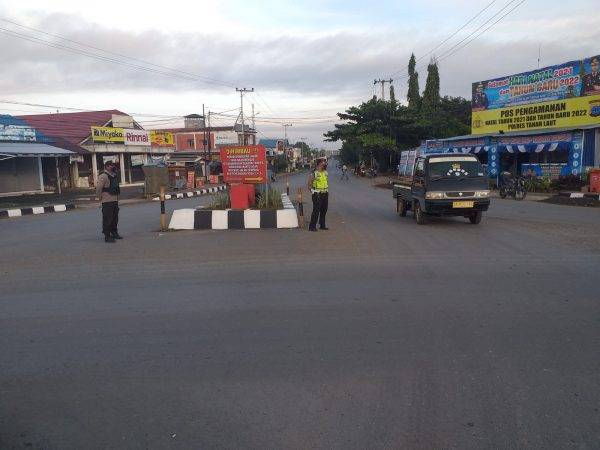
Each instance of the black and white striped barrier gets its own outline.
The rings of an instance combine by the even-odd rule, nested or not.
[[[16,209],[0,210],[0,218],[11,218],[24,216],[29,215],[37,215],[41,214],[59,212],[63,212],[75,209],[75,204],[63,204],[61,205],[56,205],[33,207],[29,207]]]
[[[287,194],[282,194],[283,209],[273,210],[254,210],[250,209],[242,210],[218,210],[196,209],[180,209],[174,211],[168,229],[175,230],[210,229],[216,230],[237,229],[255,229],[272,228],[287,229],[298,228],[298,218],[294,207]]]
[[[600,200],[600,193],[570,193],[567,192],[563,193],[558,193],[558,196],[562,197],[575,198],[591,198],[593,199]]]
[[[194,191],[179,193],[165,194],[165,200],[170,200],[188,198],[205,195],[211,193],[215,193],[219,191],[223,191],[227,189],[227,185],[221,185],[217,186],[208,188],[198,189]],[[155,197],[151,200],[156,201],[160,201],[160,197]]]

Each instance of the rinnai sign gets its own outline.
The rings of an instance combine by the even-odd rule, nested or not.
[[[117,144],[124,144],[130,146],[150,146],[151,144],[149,132],[145,130],[127,129],[115,127],[107,127],[91,126],[92,141],[100,143]]]
[[[230,183],[236,183],[259,184],[266,182],[266,148],[262,145],[247,145],[243,146],[229,146],[221,148],[220,155],[223,169],[224,181]]]
[[[124,132],[125,142],[124,140],[125,145],[151,146],[149,132],[144,130],[137,130],[125,129]]]

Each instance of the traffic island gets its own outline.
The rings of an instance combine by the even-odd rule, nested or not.
[[[283,208],[279,209],[245,209],[241,210],[231,209],[220,210],[203,208],[189,209],[179,209],[174,211],[169,225],[169,230],[189,230],[198,229],[202,230],[211,229],[216,230],[239,229],[291,229],[298,228],[299,224],[296,210],[287,194],[283,193],[281,197]]]
[[[191,191],[182,192],[176,193],[178,192],[169,193],[165,194],[165,200],[172,200],[179,199],[188,198],[210,194],[216,193],[227,189],[227,185],[219,185],[217,186],[209,187],[195,190]],[[156,201],[160,201],[160,197],[155,197],[151,200]]]
[[[0,210],[0,219],[5,218],[11,218],[20,217],[28,215],[35,215],[58,212],[64,212],[69,211],[75,209],[75,204],[61,204],[59,205],[39,206],[19,208],[15,209]]]
[[[570,206],[593,207],[600,207],[600,193],[562,192],[541,201],[547,203]]]

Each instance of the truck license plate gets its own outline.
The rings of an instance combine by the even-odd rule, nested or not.
[[[452,205],[453,208],[473,208],[474,206],[474,202],[472,201],[454,201]]]

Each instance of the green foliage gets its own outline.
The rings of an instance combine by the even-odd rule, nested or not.
[[[427,68],[428,72],[425,89],[423,95],[421,106],[421,109],[425,117],[429,119],[435,119],[435,116],[440,104],[440,79],[438,67],[436,61],[431,61]]]
[[[415,71],[416,65],[416,59],[413,53],[411,56],[408,67],[408,88],[407,99],[409,108],[419,110],[421,102],[421,98],[419,88],[418,72]]]
[[[285,155],[279,155],[274,157],[272,169],[277,173],[284,172],[287,170],[288,165],[288,161]]]
[[[354,142],[349,141],[345,141],[342,145],[340,152],[340,159],[343,164],[355,166],[360,162],[361,156],[361,146]]]
[[[395,90],[393,85],[390,85],[390,101],[393,105],[394,104],[396,103]]]
[[[223,210],[231,208],[230,196],[228,192],[223,192],[214,195],[212,201],[210,205],[210,209]]]
[[[270,186],[268,188],[267,186],[268,194],[263,191],[258,198],[257,205],[257,209],[282,209],[283,207],[281,196],[281,192],[277,189]]]
[[[525,187],[526,191],[531,192],[550,192],[552,187],[552,180],[548,176],[542,177],[533,176],[525,178]]]

